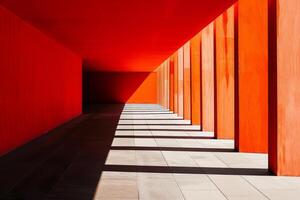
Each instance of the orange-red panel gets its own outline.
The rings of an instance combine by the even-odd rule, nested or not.
[[[267,152],[268,148],[268,0],[240,0],[238,9],[238,39],[239,47],[238,51],[239,57],[239,69],[238,80],[239,91],[238,89],[239,115],[238,121],[239,123],[239,130],[237,136],[236,148],[242,152]]]
[[[169,71],[170,69],[169,74],[169,106],[171,111],[174,111],[174,58],[172,55],[169,59]]]
[[[199,33],[194,37],[190,40],[191,46],[191,120],[192,124],[196,125],[200,125],[201,123],[201,67],[201,47],[201,33]]]
[[[182,117],[183,117],[184,113],[184,96],[184,85],[183,80],[184,82],[184,56],[183,47],[178,50],[178,115]]]
[[[170,108],[169,105],[169,97],[170,99],[169,92],[170,81],[169,77],[170,79],[169,71],[170,73],[169,66],[169,57],[165,62],[164,71],[165,69],[165,93],[166,95],[165,100],[166,108],[170,109],[168,108]]]
[[[152,72],[142,82],[134,92],[131,96],[127,102],[128,103],[133,103],[156,104],[157,102],[157,86],[156,84],[157,80],[157,76],[156,72]]]
[[[190,78],[191,70],[190,64],[191,66],[190,55],[190,42],[188,42],[183,46],[184,52],[184,119],[189,120],[191,119],[191,82]]]
[[[296,0],[277,0],[276,2],[273,0],[270,8],[273,16],[270,19],[270,38],[272,43],[270,47],[270,68],[271,72],[270,81],[270,87],[271,93],[269,102],[271,106],[272,111],[270,114],[270,129],[269,133],[270,143],[269,162],[271,170],[278,175],[300,176],[300,142],[299,144],[300,136],[299,132],[300,128],[299,118],[300,108],[300,78],[300,36],[300,18],[299,14],[300,6],[300,1]],[[277,33],[274,26],[277,25]],[[277,90],[274,94],[274,89]],[[275,44],[277,43],[277,49]]]
[[[216,99],[216,108],[215,112],[216,116],[216,125],[215,130],[216,138],[223,139],[234,139],[234,66],[234,28],[234,6],[233,6],[216,19],[215,24],[215,37],[216,45],[215,43],[216,67]]]
[[[172,55],[174,62],[174,112],[177,113],[178,113],[178,55],[177,51]]]
[[[205,131],[214,131],[214,27],[213,22],[206,27],[206,28],[202,30],[202,65],[202,129]]]

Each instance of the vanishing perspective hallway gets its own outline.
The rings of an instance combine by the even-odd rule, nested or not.
[[[294,177],[276,177],[268,173],[267,154],[234,153],[234,145],[232,140],[213,140],[213,133],[199,131],[200,127],[189,125],[189,121],[183,119],[158,105],[129,104],[127,105],[109,105],[93,106],[81,117],[24,146],[2,157],[0,161],[1,167],[0,174],[1,194],[7,194],[0,198],[9,199],[16,199],[19,195],[28,199],[97,199],[101,200],[130,199],[157,199],[198,199],[281,199],[286,196],[295,199],[300,193],[300,178]]]

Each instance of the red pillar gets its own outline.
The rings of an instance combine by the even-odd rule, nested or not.
[[[220,139],[234,139],[234,66],[234,25],[234,6],[233,6],[216,19],[215,24],[215,37],[216,45],[215,43],[216,67],[216,83],[215,87],[216,91],[216,108],[215,113],[216,117],[215,130],[216,137]]]
[[[239,44],[238,53],[238,103],[238,116],[235,123],[238,123],[238,130],[235,131],[236,149],[242,152],[267,152],[268,146],[268,0],[239,0],[238,5],[238,46]]]
[[[201,44],[201,33],[198,33],[196,36],[191,39],[191,121],[193,125],[201,125],[201,96]]]
[[[190,42],[188,42],[183,46],[184,52],[184,119],[189,120],[191,119],[191,84],[190,77],[191,71],[190,62],[191,64],[190,57]]]
[[[169,80],[169,71],[170,73],[169,66],[169,57],[164,63],[164,74],[165,72],[164,77],[164,84],[165,100],[164,98],[165,102],[165,106],[168,110],[170,108],[169,105],[169,85],[170,87]]]
[[[206,28],[202,30],[202,65],[202,129],[205,131],[214,131],[214,27],[213,22],[206,27]]]
[[[169,106],[171,111],[174,111],[174,58],[172,55],[169,59]]]
[[[172,55],[174,62],[174,112],[177,113],[178,113],[178,53],[176,52]]]
[[[184,57],[183,48],[180,48],[178,51],[178,116],[179,116],[183,117],[184,113],[184,97],[183,99],[184,93],[184,85],[183,81],[184,77]]]
[[[269,117],[270,121],[269,126],[269,167],[276,175],[300,176],[300,144],[299,142],[300,136],[299,132],[300,128],[299,118],[300,108],[300,91],[299,87],[300,83],[300,35],[300,0],[270,0],[269,31],[270,42],[269,45],[270,52],[269,61],[269,88],[270,92],[269,101]]]

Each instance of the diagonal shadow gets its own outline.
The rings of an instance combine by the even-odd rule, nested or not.
[[[104,171],[128,172],[134,172],[155,173],[172,173],[193,174],[203,174],[224,175],[244,175],[267,176],[271,176],[274,175],[267,170],[269,169],[250,168],[228,168],[206,167],[188,167],[166,166],[148,166],[128,165],[105,165],[104,167]]]
[[[115,131],[124,105],[94,105],[86,108],[86,112],[81,116],[74,120],[60,127],[4,156],[0,157],[0,199],[19,199],[23,200],[56,199],[77,199],[92,200],[100,178],[102,170],[113,140]]]
[[[119,119],[123,121],[124,120],[154,120],[152,121],[157,120],[157,121],[164,120],[168,120],[177,121],[181,121],[184,119],[182,118],[145,118],[131,119],[121,118]]]
[[[178,124],[173,123],[175,124],[168,123],[170,124],[167,123],[163,124],[165,123],[150,124],[124,124],[120,123],[117,125],[128,126],[136,126],[134,127],[143,126],[148,126],[146,125],[153,126],[191,126],[191,123],[190,123],[182,124],[184,123]]]
[[[159,131],[157,132],[165,131],[176,132],[178,131],[183,132],[187,131],[185,132],[199,132],[202,130],[198,129],[200,130],[192,129],[154,129],[150,127],[149,129],[139,129],[133,128],[135,129],[118,128],[117,131]]]
[[[135,146],[113,146],[112,145],[111,150],[128,150],[147,151],[184,151],[203,152],[235,152],[235,150],[234,149],[222,148],[201,148],[183,147],[153,147]]]
[[[129,135],[116,135],[115,138],[143,138],[148,139],[146,138],[153,139],[208,139],[212,140],[210,139],[215,139],[215,137],[211,137],[207,136],[208,137],[202,136],[160,136],[154,135],[156,136],[140,135],[135,136]]]

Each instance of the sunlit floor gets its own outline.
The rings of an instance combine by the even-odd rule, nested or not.
[[[198,131],[199,127],[189,125],[189,121],[184,120],[157,105],[126,105],[122,113],[113,142],[106,161],[106,166],[99,181],[94,199],[166,199],[170,200],[181,199],[194,200],[205,199],[209,200],[226,199],[279,199],[298,199],[300,194],[300,178],[270,176],[267,171],[267,154],[255,154],[237,153],[233,151],[234,145],[233,140],[213,140],[213,133]]]
[[[267,168],[267,154],[249,154],[233,152],[234,142],[230,140],[215,140],[211,132],[200,132],[200,127],[190,125],[189,121],[183,120],[171,112],[157,105],[132,105],[96,105],[89,107],[82,116],[54,130],[34,141],[0,158],[0,199],[16,199],[33,200],[37,199],[56,200],[133,200],[137,199],[146,200],[174,200],[179,199],[194,200],[203,200],[228,199],[232,200],[267,199],[289,200],[300,199],[300,177],[277,177],[269,174]]]

